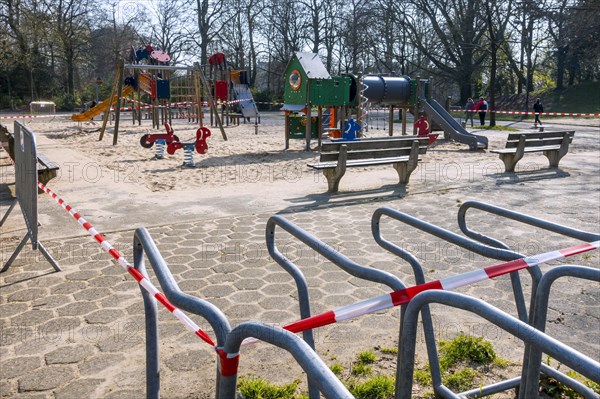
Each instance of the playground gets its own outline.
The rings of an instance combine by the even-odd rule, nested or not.
[[[468,200],[477,200],[597,234],[600,211],[598,126],[596,120],[557,120],[545,129],[576,129],[575,138],[559,169],[549,169],[544,155],[530,154],[517,165],[516,173],[504,173],[504,163],[493,153],[469,150],[464,144],[442,139],[431,145],[406,186],[398,186],[396,173],[390,168],[354,168],[339,193],[329,194],[324,176],[305,167],[318,159],[318,151],[306,152],[304,140],[291,140],[285,152],[282,138],[283,114],[276,112],[262,115],[258,135],[252,123],[226,128],[227,142],[214,128],[205,154],[194,153],[194,167],[183,167],[182,151],[156,159],[156,148],[142,148],[139,137],[147,132],[148,126],[134,126],[123,118],[117,146],[97,139],[98,121],[84,123],[81,130],[74,122],[59,118],[29,122],[28,127],[36,134],[39,151],[60,163],[59,175],[47,184],[77,210],[127,258],[133,261],[132,242],[135,227],[147,227],[182,291],[208,300],[224,312],[232,326],[251,320],[282,326],[299,319],[298,300],[293,279],[270,257],[265,242],[265,226],[271,215],[281,215],[359,264],[390,272],[411,286],[415,283],[409,265],[377,245],[370,233],[371,214],[383,205],[456,232],[458,207]],[[8,397],[81,397],[128,398],[145,396],[144,310],[138,285],[51,199],[42,193],[38,198],[39,236],[64,271],[55,274],[46,260],[27,246],[6,273],[0,275],[0,306],[2,310],[1,395]],[[215,396],[215,352],[163,310],[159,310],[161,395],[168,398],[207,398]],[[376,372],[394,376],[396,358],[378,351],[398,346],[399,311],[391,309],[315,330],[316,351],[326,364],[340,363],[348,376],[358,353],[373,350],[381,360]],[[551,336],[596,360],[600,357],[597,286],[586,280],[561,279],[554,285],[546,329]],[[281,230],[277,247],[307,275],[314,314],[389,292],[390,288],[349,276],[319,254]],[[450,340],[460,333],[487,338],[509,366],[485,374],[476,384],[487,384],[518,376],[524,347],[515,337],[471,313],[433,305],[432,312],[436,340]],[[412,251],[424,263],[428,282],[498,263],[405,225],[388,223],[383,235]],[[469,227],[502,240],[521,253],[532,255],[575,245],[580,241],[521,224],[473,213]],[[240,375],[260,377],[281,385],[302,378],[301,391],[308,391],[302,370],[285,351],[260,342],[241,349]],[[516,311],[508,276],[456,289],[515,315]],[[8,256],[27,228],[17,211],[2,225],[2,255]],[[598,268],[599,254],[595,251],[540,267],[544,272],[564,262]],[[176,120],[171,128],[182,141],[193,141],[198,127]],[[503,148],[507,132],[478,131],[488,139],[489,148]],[[428,363],[422,334],[417,337],[417,369]],[[8,182],[14,180],[6,154],[1,155],[2,174]],[[414,385],[413,398],[426,397],[429,387]],[[386,137],[389,131],[370,129],[369,138]],[[191,316],[211,337],[213,331],[204,320]],[[529,276],[522,274],[526,299],[531,289]],[[3,186],[3,202],[11,197],[11,183]],[[531,123],[509,123],[515,129],[528,130]],[[148,264],[150,280],[159,285]]]

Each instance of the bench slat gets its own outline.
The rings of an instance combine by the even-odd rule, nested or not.
[[[407,162],[410,156],[402,156],[400,157],[394,157],[373,159],[351,160],[347,161],[346,167],[355,167],[366,166],[383,165],[392,164],[400,162]],[[334,169],[337,165],[337,161],[333,161],[329,162],[321,162],[312,164],[308,164],[309,167],[319,170],[324,169]],[[421,158],[418,159],[421,161]]]
[[[525,142],[525,147],[538,147],[558,145],[562,144],[563,137],[552,139],[535,139],[531,140],[527,139]],[[506,148],[512,148],[518,146],[519,140],[509,140],[506,144]],[[573,137],[568,137],[570,144],[572,141]]]
[[[408,148],[410,149],[414,140],[418,140],[420,146],[426,146],[428,143],[428,137],[423,138],[414,136],[410,136],[408,137],[389,138],[381,139],[366,139],[354,141],[346,141],[322,142],[321,147],[321,153],[331,152],[333,151],[338,152],[341,145],[345,144],[347,146],[348,152],[359,150],[380,149],[393,148]]]
[[[541,139],[563,137],[566,135],[573,137],[575,132],[575,131],[549,131],[544,132],[530,132],[510,133],[507,140],[511,141],[514,140],[518,141],[521,135],[525,135],[527,139]]]
[[[560,149],[560,145],[556,145],[552,146],[530,147],[526,147],[523,152],[538,152],[547,151],[558,150]],[[489,152],[502,154],[512,153],[516,153],[517,149],[516,147],[512,148],[509,148],[493,150],[489,150],[491,151]]]
[[[349,151],[347,153],[347,159],[350,160],[371,159],[384,158],[407,156],[410,154],[411,148],[399,148],[385,149],[371,150]],[[340,152],[329,152],[327,153],[322,153],[319,160],[320,162],[337,161]],[[419,154],[425,154],[428,147],[419,147]]]

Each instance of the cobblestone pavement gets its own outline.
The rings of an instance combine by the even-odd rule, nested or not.
[[[17,398],[137,398],[145,396],[144,313],[139,287],[87,235],[55,240],[47,237],[45,244],[64,270],[55,274],[46,261],[27,247],[8,271],[0,276],[0,397]],[[409,285],[414,283],[408,264],[383,250],[373,240],[370,229],[370,216],[379,206],[389,206],[456,232],[457,206],[469,199],[477,199],[592,232],[599,232],[600,192],[598,169],[598,135],[588,138],[593,145],[576,148],[561,163],[563,173],[545,177],[536,173],[518,177],[486,175],[459,187],[443,188],[436,186],[429,190],[399,195],[370,195],[366,200],[345,200],[342,192],[334,202],[317,201],[311,206],[290,206],[278,212],[356,262],[394,273]],[[274,211],[160,225],[148,229],[182,290],[205,299],[219,307],[233,324],[253,320],[280,325],[297,320],[299,312],[293,279],[268,256],[264,235],[265,223]],[[215,379],[215,351],[184,329],[166,310],[160,309],[161,380],[163,398],[207,398],[213,396]],[[547,329],[552,336],[599,360],[600,356],[600,296],[597,284],[562,278],[553,288]],[[309,282],[312,309],[316,313],[390,291],[385,287],[348,276],[316,253],[278,229],[278,247],[302,269]],[[347,365],[361,350],[397,345],[398,311],[392,310],[319,329],[316,334],[317,351],[328,364],[337,361]],[[383,226],[383,235],[411,250],[424,264],[427,279],[432,280],[497,263],[448,244],[409,227],[386,219]],[[472,228],[495,236],[522,253],[531,254],[572,246],[577,241],[494,217],[474,215],[468,218]],[[465,312],[434,305],[433,312],[437,339],[450,339],[459,331],[482,336],[493,342],[500,356],[519,362],[523,345],[492,325]],[[276,383],[288,382],[303,374],[290,356],[263,343],[242,349],[240,373],[265,377]],[[458,290],[515,314],[509,278],[502,277]],[[132,262],[132,230],[109,233],[105,236]],[[599,267],[598,251],[562,262]],[[16,246],[16,242],[3,242],[3,253]],[[205,321],[194,318],[211,336],[212,332]],[[522,273],[526,293],[530,291],[530,279]],[[420,342],[419,360],[426,359]],[[547,270],[558,262],[541,267]],[[151,279],[158,284],[150,270]]]

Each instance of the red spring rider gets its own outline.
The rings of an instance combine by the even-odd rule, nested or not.
[[[205,127],[200,127],[196,133],[196,140],[194,144],[196,151],[200,154],[204,154],[208,150],[208,146],[205,140],[212,135],[209,129]],[[174,141],[167,145],[167,150],[168,154],[172,155],[179,149],[183,148],[187,143],[182,143],[178,141]]]
[[[164,124],[167,134],[147,134],[143,135],[140,139],[140,144],[145,148],[151,148],[154,144],[156,140],[160,139],[164,139],[166,142],[166,144],[170,144],[173,142],[178,142],[179,140],[178,136],[174,134],[173,130],[168,122],[165,122]]]

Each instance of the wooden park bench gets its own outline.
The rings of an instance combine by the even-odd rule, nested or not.
[[[491,152],[499,154],[500,158],[504,163],[506,172],[514,172],[516,164],[520,161],[525,153],[538,152],[542,152],[548,158],[550,168],[557,168],[560,161],[567,153],[569,145],[572,142],[575,131],[549,131],[545,132],[529,132],[513,133],[509,134],[506,145],[504,149],[491,150]]]
[[[60,168],[59,165],[49,159],[45,154],[37,153],[37,167],[38,181],[45,185],[53,178],[57,176],[57,172]],[[12,160],[15,160],[14,147],[14,135],[1,125],[0,128],[0,145],[2,145],[8,153]]]
[[[316,170],[322,170],[327,180],[329,192],[338,192],[339,182],[344,175],[347,167],[360,167],[391,164],[399,175],[399,184],[407,184],[411,174],[416,168],[421,154],[426,153],[429,137],[406,136],[396,137],[375,138],[350,141],[326,141],[322,142],[319,162],[307,165]]]

